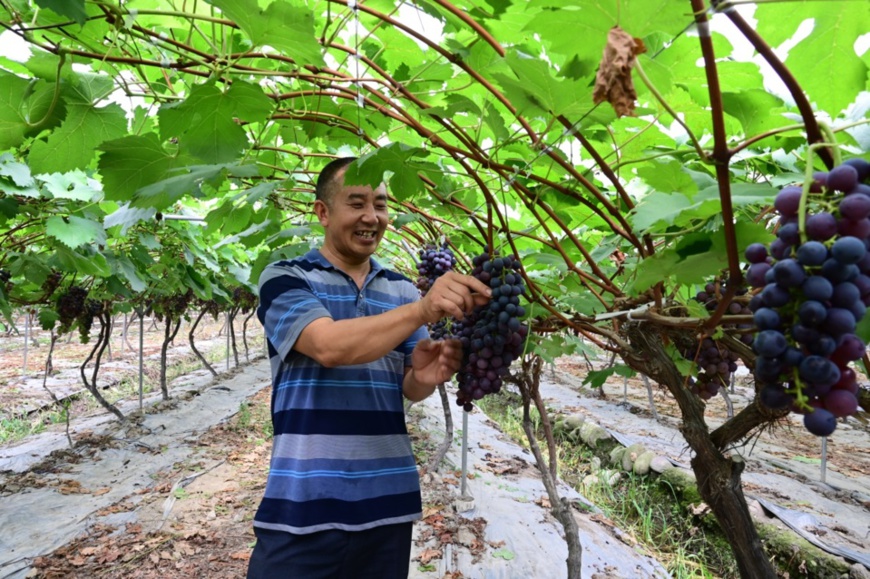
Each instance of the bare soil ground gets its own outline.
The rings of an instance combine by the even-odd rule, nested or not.
[[[90,526],[87,533],[32,561],[29,577],[60,578],[243,578],[254,539],[250,523],[263,491],[269,456],[269,389],[254,394],[233,418],[196,435],[197,453],[156,474],[148,484],[97,513],[97,519],[114,521]],[[412,570],[430,573],[455,545],[473,554],[498,552],[500,545],[486,540],[486,519],[459,517],[451,506],[459,492],[459,472],[438,474],[422,473],[425,511],[423,523],[419,526]],[[0,497],[10,497],[50,483],[62,494],[98,496],[111,490],[105,487],[93,488],[63,476],[74,464],[89,460],[89,455],[111,448],[118,440],[83,431],[76,434],[76,450],[56,451],[22,474],[0,473]],[[47,347],[31,348],[27,374],[22,375],[21,339],[0,338],[0,408],[7,417],[25,400],[33,407],[51,402],[38,369],[44,366]],[[865,488],[870,470],[870,442],[866,420],[854,420],[840,428],[827,444],[827,470]],[[817,476],[821,454],[820,442],[795,423],[759,436],[776,442],[768,452],[781,454],[783,470],[807,480]],[[608,403],[629,410],[619,420],[650,417],[646,388],[640,380],[615,378],[604,386]],[[74,342],[57,346],[54,356],[58,391],[81,390],[76,371],[90,348]],[[106,366],[104,377],[107,390],[138,378],[138,353],[115,346],[114,362]],[[663,422],[678,427],[677,408],[663,390],[654,387],[654,404]],[[437,445],[412,417],[408,425],[422,464]],[[149,378],[154,380],[154,356],[158,353],[163,332],[156,328],[145,334],[145,356],[150,357]],[[217,322],[203,327],[203,350],[225,351],[225,340],[216,334],[221,324]],[[182,330],[171,353],[171,361],[188,364],[192,357]],[[102,412],[81,396],[74,397],[73,420]],[[718,396],[708,407],[708,415],[713,425],[727,418],[725,402]],[[558,370],[580,377],[588,370],[580,360],[562,360]],[[494,455],[486,468],[507,474],[517,466]],[[737,410],[748,397],[748,386],[740,384],[732,397]],[[460,579],[461,572],[451,571],[438,576],[442,579]],[[775,496],[776,492],[749,484],[747,489]],[[140,448],[143,460],[160,449]],[[130,344],[139,344],[135,333],[129,337]],[[45,427],[62,431],[63,424]],[[0,567],[0,578],[8,576]],[[794,497],[786,497],[798,506]]]

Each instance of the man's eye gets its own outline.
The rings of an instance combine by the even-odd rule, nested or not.
[[[385,205],[376,205],[375,208],[379,211],[383,211],[387,209],[387,206]]]
[[[361,209],[363,208],[363,204],[352,204],[352,208],[357,209]]]

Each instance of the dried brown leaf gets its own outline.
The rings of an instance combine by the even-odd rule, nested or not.
[[[631,70],[636,60],[636,56],[646,50],[641,40],[633,37],[616,25],[609,31],[607,41],[596,77],[593,98],[596,104],[606,100],[612,105],[618,116],[633,115],[637,95],[633,85]]]

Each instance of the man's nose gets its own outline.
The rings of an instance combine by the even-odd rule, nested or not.
[[[363,218],[365,221],[370,223],[377,222],[377,213],[373,205],[366,205],[366,206],[363,212]]]

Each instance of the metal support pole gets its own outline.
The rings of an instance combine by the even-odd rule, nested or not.
[[[225,324],[226,332],[226,370],[228,371],[230,367],[230,331],[229,329],[230,319],[228,311],[225,315],[226,315],[226,320]]]
[[[28,355],[28,349],[30,338],[30,318],[31,314],[30,311],[25,311],[25,326],[24,341],[23,364],[23,372],[25,375],[27,371]]]
[[[820,475],[820,481],[825,484],[826,481],[826,474],[827,452],[827,437],[823,437],[821,441],[821,452]]]
[[[143,388],[144,360],[144,311],[138,311],[140,320],[139,327],[140,325],[139,332],[139,406],[140,412],[143,408]]]
[[[467,496],[467,442],[468,420],[468,412],[463,410],[462,455],[461,453],[461,496]]]
[[[128,326],[127,328],[128,320],[128,315],[125,311],[124,318],[122,334],[121,349],[121,354],[122,356],[126,348],[127,334]]]
[[[628,379],[627,376],[624,376],[623,383],[624,388],[623,389],[623,404],[627,404],[627,383]]]

